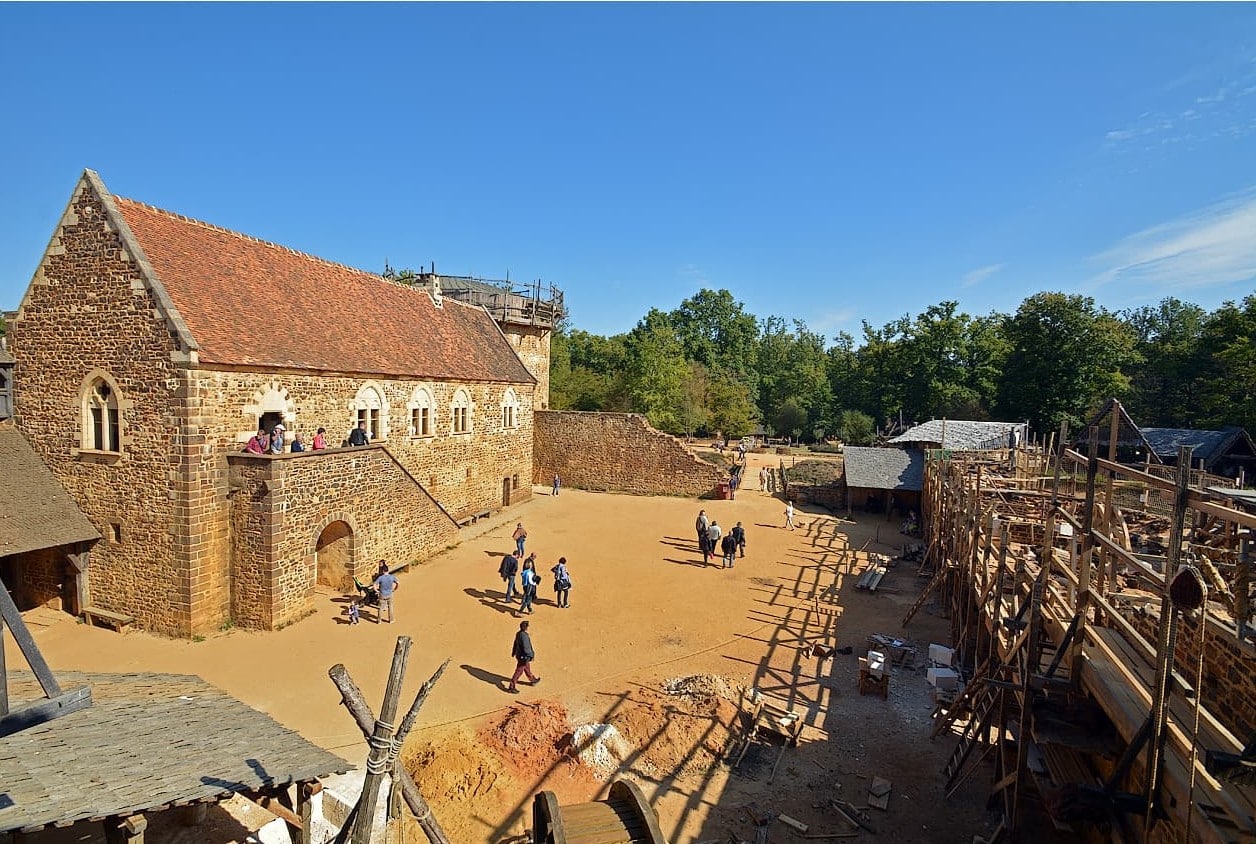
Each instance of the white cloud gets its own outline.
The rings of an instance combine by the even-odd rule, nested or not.
[[[816,317],[808,317],[807,326],[810,330],[820,334],[827,334],[835,330],[839,330],[849,326],[854,322],[857,311],[853,308],[846,308],[823,313]]]
[[[985,266],[971,271],[967,273],[962,277],[961,284],[962,288],[969,288],[978,285],[1003,269],[1006,264],[1000,263]]]
[[[1180,218],[1128,236],[1091,259],[1106,267],[1091,280],[1098,285],[1120,283],[1150,288],[1149,292],[1167,293],[1186,288],[1200,288],[1218,286],[1256,278],[1256,189],[1250,189],[1242,194]]]

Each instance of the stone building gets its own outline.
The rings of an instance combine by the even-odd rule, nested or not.
[[[14,422],[103,538],[92,551],[85,601],[130,616],[147,629],[188,637],[230,623],[261,628],[282,626],[310,613],[312,592],[319,583],[341,589],[373,573],[378,560],[407,565],[449,545],[464,518],[517,503],[531,495],[534,406],[547,400],[518,350],[527,344],[534,370],[548,370],[548,358],[524,337],[549,335],[540,328],[512,342],[485,308],[442,295],[439,282],[408,286],[110,194],[95,172],[83,173],[10,328],[9,349],[14,360]],[[242,452],[252,433],[280,425],[310,446],[318,428],[326,428],[328,450],[260,456]],[[369,446],[342,449],[347,433],[361,422],[372,435]]]

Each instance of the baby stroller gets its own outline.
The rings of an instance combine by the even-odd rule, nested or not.
[[[373,585],[363,585],[355,576],[353,579],[354,584],[361,596],[362,602],[368,606],[377,606],[379,602],[379,596],[378,592]]]

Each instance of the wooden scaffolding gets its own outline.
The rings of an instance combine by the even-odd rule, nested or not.
[[[1203,686],[1204,631],[1228,627],[1243,648],[1250,615],[1250,541],[1256,516],[1215,491],[1234,482],[1192,473],[1189,449],[1179,456],[1174,478],[1115,462],[1120,428],[1128,418],[1115,401],[1107,407],[1109,458],[1100,457],[1100,428],[1092,425],[1079,448],[1070,448],[1064,432],[1016,451],[932,453],[927,461],[922,505],[928,585],[904,623],[933,595],[951,619],[954,647],[967,682],[952,702],[938,704],[934,736],[958,735],[957,745],[943,773],[948,797],[987,760],[993,760],[992,800],[1002,807],[1002,821],[991,840],[1016,840],[1033,818],[1045,814],[1058,829],[1093,840],[1221,842],[1256,841],[1256,736],[1236,735],[1235,722]],[[1256,674],[1256,658],[1236,669]],[[1198,654],[1198,660],[1184,660],[1178,651]]]

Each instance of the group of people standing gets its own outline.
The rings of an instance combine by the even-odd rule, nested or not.
[[[265,428],[259,428],[256,434],[250,438],[244,450],[249,453],[256,454],[281,454],[286,452],[297,453],[306,451],[306,445],[299,432],[293,433],[290,443],[287,439],[285,426],[279,422],[268,433]],[[327,448],[325,428],[319,427],[313,439],[312,450],[321,450]]]
[[[708,563],[711,556],[718,552],[721,556],[722,568],[733,568],[739,552],[741,559],[745,557],[746,536],[743,525],[739,520],[732,529],[725,533],[716,520],[708,518],[705,510],[700,510],[695,525],[699,548],[703,556],[704,565]]]
[[[503,556],[499,568],[499,574],[505,584],[504,601],[512,604],[517,593],[520,597],[519,613],[532,613],[538,587],[542,581],[542,577],[536,570],[536,554],[532,553],[524,557],[526,542],[529,535],[520,521],[512,535],[515,545],[514,551]],[[572,584],[565,557],[560,557],[558,561],[550,570],[554,576],[555,604],[560,608],[569,608],[569,597]],[[519,589],[516,588],[516,577],[519,577]]]

